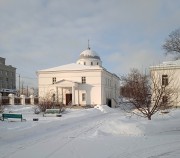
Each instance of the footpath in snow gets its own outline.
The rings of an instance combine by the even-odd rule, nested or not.
[[[22,122],[16,119],[11,119],[3,121],[0,121],[0,158],[18,158],[22,157],[31,158],[33,157],[38,158],[55,158],[59,157],[64,158],[163,158],[180,158],[180,109],[174,110],[170,113],[165,115],[158,114],[153,117],[151,121],[135,116],[129,116],[118,108],[112,109],[105,105],[99,105],[94,108],[88,109],[67,109],[61,117],[45,117],[41,114],[34,114],[34,107],[25,105],[6,106],[5,112],[9,112],[22,113],[26,121]],[[38,118],[40,121],[33,121],[33,118]]]

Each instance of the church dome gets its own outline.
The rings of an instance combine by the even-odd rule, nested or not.
[[[100,61],[100,58],[98,54],[94,51],[91,50],[91,49],[87,49],[83,51],[80,55],[80,59],[85,58],[90,58],[99,59]]]
[[[97,65],[101,66],[102,64],[100,57],[97,53],[89,48],[80,53],[80,55],[79,59],[76,63],[84,65],[93,66]]]

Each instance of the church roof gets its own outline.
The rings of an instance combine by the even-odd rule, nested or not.
[[[92,58],[99,59],[100,61],[100,56],[94,51],[89,48],[85,50],[80,54],[80,59],[85,58]]]
[[[97,65],[98,66],[92,66],[94,67],[90,66],[89,66],[73,63],[69,64],[68,64],[52,68],[41,70],[38,72],[42,72],[57,71],[63,71],[78,70],[76,71],[81,70],[92,70],[99,69],[99,70],[103,69],[103,68]]]

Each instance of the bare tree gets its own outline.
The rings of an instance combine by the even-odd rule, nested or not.
[[[50,92],[48,93],[43,97],[41,98],[40,99],[38,106],[43,113],[46,109],[52,109],[57,108],[61,110],[62,111],[64,110],[65,106],[63,103],[59,102],[55,99],[55,94],[54,94]]]
[[[133,69],[127,76],[123,76],[121,77],[122,85],[120,91],[121,98],[123,98],[121,101],[123,109],[129,112],[131,112],[139,116],[149,118],[147,119],[151,120],[152,115],[161,110],[167,109],[173,106],[174,98],[175,100],[176,95],[175,88],[174,90],[173,86],[169,86],[170,84],[173,80],[173,78],[169,78],[167,79],[165,74],[163,80],[162,77],[161,73],[155,73],[153,72],[149,75],[141,73],[137,69]]]
[[[170,33],[168,38],[166,39],[164,44],[162,45],[164,46],[162,46],[165,51],[166,55],[168,54],[172,54],[176,53],[176,55],[179,55],[175,57],[179,58],[178,57],[180,54],[180,28]]]

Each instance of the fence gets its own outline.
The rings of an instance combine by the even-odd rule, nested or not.
[[[3,97],[1,101],[2,105],[8,105],[9,103],[9,99],[6,95],[5,97]]]
[[[0,94],[0,103],[2,103],[2,105],[26,105],[26,104],[30,105],[28,104],[33,105],[37,105],[39,101],[39,98],[32,95],[28,97],[25,97],[25,95],[21,95],[20,97],[15,96],[14,94],[10,94],[7,96],[2,96],[1,92]]]

